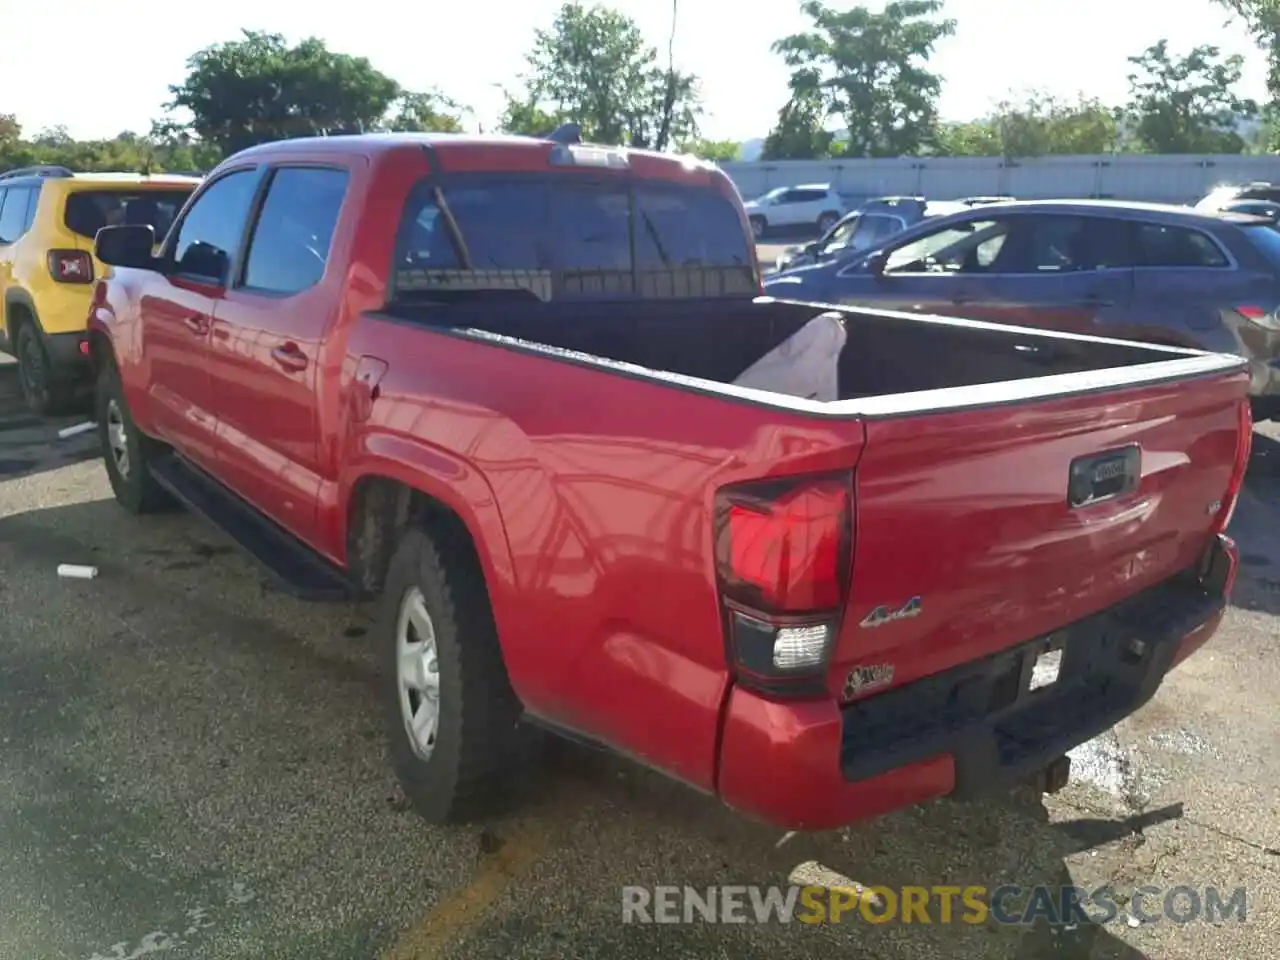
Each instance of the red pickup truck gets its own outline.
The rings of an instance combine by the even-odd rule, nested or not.
[[[721,170],[691,159],[549,139],[381,135],[284,141],[239,152],[206,177],[155,254],[149,227],[112,227],[97,234],[97,256],[114,267],[97,285],[89,327],[105,466],[120,504],[139,514],[176,501],[211,519],[296,594],[323,599],[380,597],[385,704],[395,764],[406,791],[426,818],[447,821],[481,814],[527,770],[543,729],[609,746],[780,827],[825,829],[940,795],[973,793],[1063,769],[1065,752],[1144,704],[1171,668],[1215,632],[1236,572],[1236,551],[1225,533],[1249,459],[1248,371],[1237,357],[942,318],[844,309],[837,400],[815,400],[735,385],[738,375],[828,307],[766,298],[739,195]]]

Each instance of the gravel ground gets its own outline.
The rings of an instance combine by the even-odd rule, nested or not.
[[[1277,747],[1280,728],[1280,444],[1261,435],[1234,528],[1247,560],[1235,607],[1214,643],[1174,674],[1148,708],[1076,753],[1078,779],[1052,798],[1023,795],[981,804],[939,802],[844,831],[784,839],[667,780],[604,754],[559,748],[519,814],[481,828],[433,829],[409,812],[387,768],[375,697],[377,673],[366,609],[307,605],[273,594],[217,534],[184,514],[142,520],[127,517],[112,500],[90,436],[58,443],[54,428],[18,414],[11,367],[0,366],[0,898],[0,960],[130,960],[155,953],[202,960],[282,958],[720,958],[998,958],[1273,957],[1280,871]],[[801,863],[816,863],[863,884],[1054,884],[1248,887],[1247,922],[1082,925],[1058,936],[989,924],[622,925],[620,887],[629,884],[783,883]],[[102,575],[94,581],[59,580],[59,562],[97,563]]]

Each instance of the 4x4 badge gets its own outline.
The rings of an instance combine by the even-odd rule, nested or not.
[[[890,622],[917,616],[922,612],[922,597],[914,596],[896,610],[884,605],[876,607],[861,621],[860,626],[864,628],[878,627]]]

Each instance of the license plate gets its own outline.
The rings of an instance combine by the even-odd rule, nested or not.
[[[1058,648],[1038,654],[1034,663],[1029,686],[1030,691],[1034,691],[1050,685],[1057,681],[1061,667],[1062,649]]]

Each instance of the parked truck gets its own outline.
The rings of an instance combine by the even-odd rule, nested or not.
[[[96,286],[89,329],[105,467],[118,502],[138,514],[178,502],[210,519],[295,594],[320,599],[377,598],[385,712],[394,762],[405,791],[425,818],[441,822],[485,814],[529,768],[545,729],[609,746],[765,821],[789,828],[829,828],[938,796],[996,789],[1063,766],[1064,753],[1147,702],[1169,671],[1215,632],[1236,574],[1236,551],[1226,532],[1249,458],[1248,371],[1237,357],[930,316],[844,309],[839,399],[827,402],[734,385],[737,376],[825,308],[761,296],[761,275],[739,194],[720,170],[692,159],[544,139],[382,135],[286,141],[238,152],[209,174],[160,245],[148,226],[107,227],[97,235],[96,254],[113,268]]]

